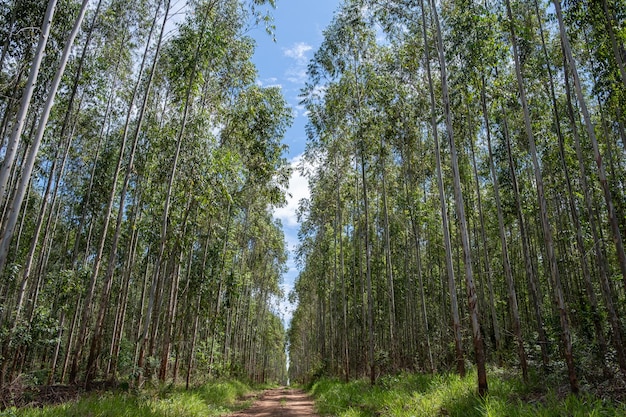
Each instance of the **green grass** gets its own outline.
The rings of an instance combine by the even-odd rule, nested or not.
[[[322,379],[313,384],[310,391],[315,398],[318,411],[321,415],[345,417],[396,416],[400,417],[439,416],[480,417],[574,417],[591,416],[595,417],[626,416],[626,405],[615,402],[607,402],[587,394],[576,396],[571,395],[561,398],[545,386],[545,382],[538,379],[525,386],[519,378],[508,375],[503,370],[493,369],[489,375],[490,392],[485,398],[480,398],[476,392],[476,373],[471,371],[464,379],[454,374],[434,375],[405,374],[380,378],[376,386],[371,387],[368,380],[358,380],[347,383],[332,379]]]
[[[187,391],[182,388],[168,386],[157,389],[145,390],[138,394],[115,392],[110,392],[88,395],[75,402],[40,408],[9,409],[0,413],[0,417],[151,417],[203,417],[224,415],[251,405],[251,401],[242,402],[237,399],[252,391],[250,387],[238,381],[223,381],[208,383],[200,387]]]

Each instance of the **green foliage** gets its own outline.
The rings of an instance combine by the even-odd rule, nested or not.
[[[464,379],[455,374],[436,375],[412,374],[402,374],[395,376],[386,376],[379,379],[377,385],[372,387],[368,381],[362,379],[344,383],[335,379],[323,378],[314,383],[310,390],[316,400],[317,409],[320,414],[343,417],[390,416],[429,416],[442,415],[470,417],[491,417],[500,416],[519,417],[542,416],[546,417],[569,416],[620,416],[626,414],[626,405],[606,402],[589,394],[560,396],[543,380],[536,379],[526,386],[519,378],[508,375],[501,369],[491,369],[490,392],[485,398],[480,398],[475,391],[475,372],[470,372]]]
[[[202,417],[223,415],[250,406],[249,402],[242,402],[237,400],[251,391],[250,387],[238,381],[215,381],[191,390],[168,386],[149,392],[143,392],[139,394],[116,392],[109,392],[90,395],[75,402],[41,408],[8,409],[1,413],[0,417],[74,417],[90,416],[107,417],[129,416],[138,417]]]
[[[18,236],[13,240],[6,266],[0,270],[0,332],[2,367],[0,386],[26,374],[33,385],[82,380],[115,380],[133,386],[184,375],[190,382],[237,375],[247,380],[285,380],[284,326],[275,312],[276,300],[281,297],[280,278],[286,267],[287,255],[283,233],[268,208],[283,205],[290,173],[282,140],[293,114],[280,89],[257,87],[257,71],[252,61],[255,41],[247,35],[254,23],[270,29],[274,0],[193,0],[182,9],[171,0],[107,0],[91,2],[57,96],[22,212]],[[0,3],[0,123],[4,141],[14,121],[48,1],[12,0]],[[26,128],[33,132],[62,48],[82,2],[74,0],[59,0]],[[180,403],[192,405],[205,394],[197,393]],[[144,355],[144,328],[153,349]],[[144,403],[116,397],[114,401],[128,402],[131,409]],[[17,153],[24,156],[29,140],[23,140]],[[11,321],[18,302],[21,316],[16,323]],[[93,329],[96,313],[104,323]]]

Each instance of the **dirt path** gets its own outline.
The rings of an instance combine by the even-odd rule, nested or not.
[[[313,401],[305,392],[298,390],[282,388],[270,390],[264,392],[251,408],[232,415],[232,417],[276,417],[280,416],[289,417],[317,417],[314,411]]]

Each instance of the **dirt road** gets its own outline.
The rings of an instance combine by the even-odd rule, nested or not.
[[[265,391],[251,408],[234,414],[233,417],[307,417],[318,417],[315,413],[312,399],[303,391],[283,388]]]

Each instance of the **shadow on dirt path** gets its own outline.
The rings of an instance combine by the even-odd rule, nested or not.
[[[232,415],[232,417],[276,417],[280,416],[289,417],[317,417],[314,411],[313,400],[305,392],[298,390],[282,388],[269,390],[264,392],[251,408],[244,410]]]

